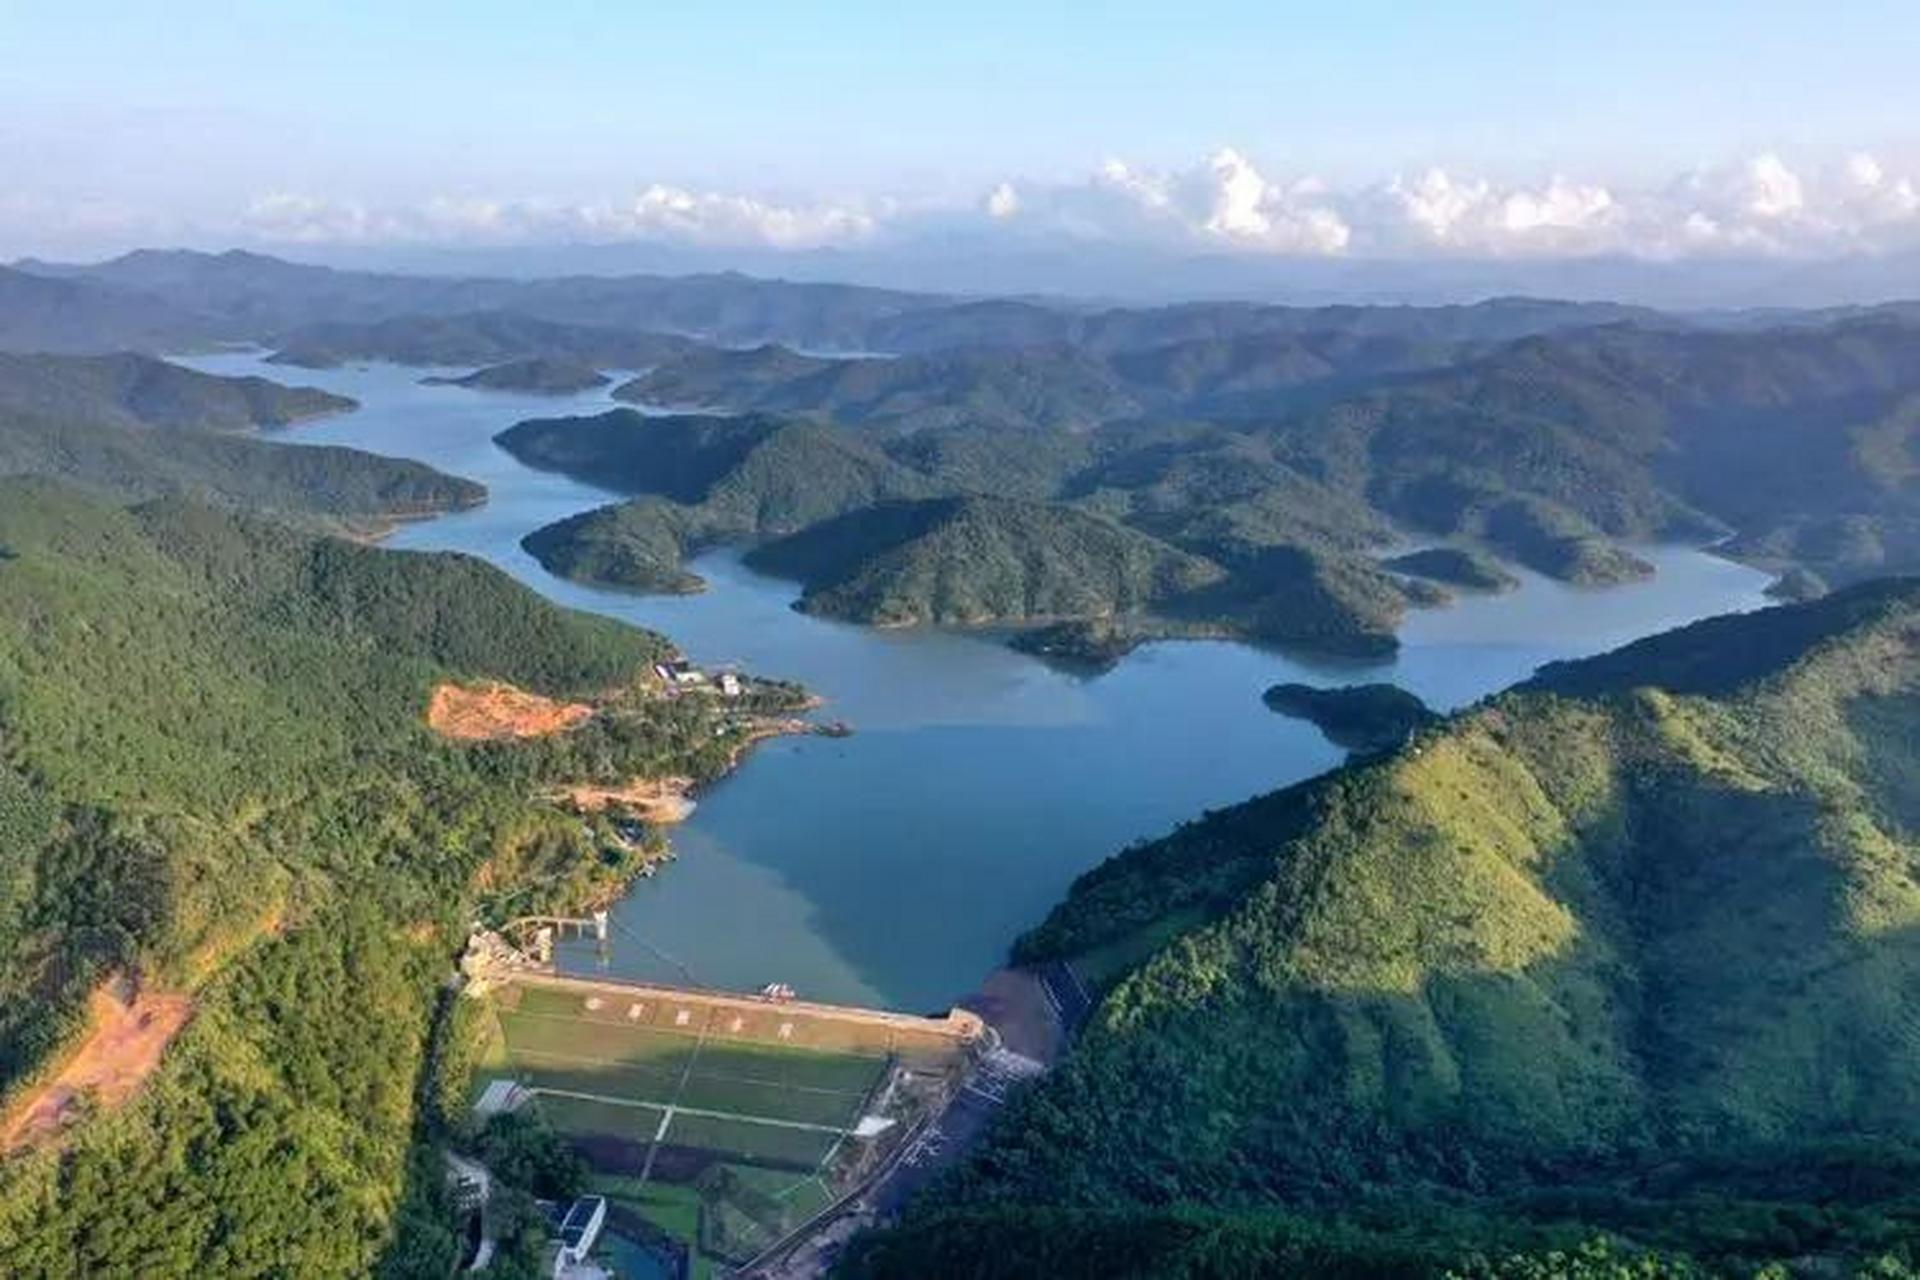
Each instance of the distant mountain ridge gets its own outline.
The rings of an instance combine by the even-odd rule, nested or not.
[[[506,312],[486,311],[449,315],[407,314],[370,322],[325,322],[301,326],[277,338],[270,363],[322,369],[352,360],[379,360],[414,366],[486,366],[527,359],[562,359],[601,367],[627,369],[643,367],[694,348],[693,340],[673,335],[552,322]]]
[[[1652,575],[1652,564],[1623,543],[1669,539],[1716,542],[1770,569],[1805,568],[1806,592],[1920,561],[1920,458],[1910,439],[1920,420],[1920,326],[1879,315],[1812,328],[1680,332],[1613,324],[1454,350],[1429,368],[1341,372],[1329,358],[1398,362],[1410,349],[1320,336],[1268,349],[1267,393],[1252,393],[1233,338],[1210,360],[1188,347],[1103,359],[1083,350],[1050,347],[836,360],[775,347],[691,352],[616,390],[621,397],[702,402],[724,396],[746,416],[712,415],[686,439],[739,440],[743,423],[767,424],[770,408],[808,414],[821,443],[887,460],[896,476],[886,497],[904,498],[907,472],[927,497],[1011,496],[1101,515],[1224,569],[1224,579],[1165,606],[1159,624],[1371,652],[1387,648],[1404,607],[1439,597],[1420,561],[1381,565],[1371,559],[1403,532],[1459,540],[1572,584],[1601,586]],[[523,458],[626,491],[695,504],[737,458],[728,447],[706,450],[697,484],[680,474],[688,459],[644,418],[602,418],[515,428],[501,442]],[[559,533],[537,540],[548,566],[581,576],[626,565],[632,585],[679,568],[638,568],[691,538],[751,540],[788,532],[748,518],[690,525],[658,514],[569,522],[567,535],[593,538],[593,556],[567,553]],[[1501,585],[1503,570],[1482,560],[1471,585]],[[1146,367],[1161,383],[1127,383],[1121,369]],[[819,519],[851,513],[839,500],[815,511]],[[1078,621],[1108,618],[1110,607],[1091,607]]]
[[[179,351],[207,346],[228,332],[219,321],[182,308],[156,296],[105,286],[84,278],[49,277],[0,266],[0,351],[67,353],[93,353],[130,350],[148,352]]]
[[[531,279],[462,275],[409,275],[308,265],[245,251],[138,250],[99,264],[70,264],[24,261],[14,265],[21,274],[139,292],[216,323],[223,338],[266,342],[318,324],[370,325],[403,316],[506,312],[549,322],[688,336],[723,344],[779,342],[811,349],[918,353],[966,347],[1068,344],[1108,352],[1187,339],[1327,330],[1450,341],[1497,341],[1558,328],[1628,319],[1655,322],[1655,313],[1611,304],[1504,298],[1452,307],[1297,307],[1229,302],[1153,307],[1102,307],[1074,301],[988,300],[852,285],[759,279],[731,272],[684,275],[578,275]],[[494,358],[548,353],[520,349]]]

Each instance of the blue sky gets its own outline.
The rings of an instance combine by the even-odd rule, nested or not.
[[[437,200],[622,201],[653,186],[805,207],[852,201],[883,222],[905,206],[967,205],[1000,183],[1072,187],[1111,159],[1170,180],[1231,148],[1271,183],[1314,181],[1353,192],[1437,167],[1509,190],[1564,175],[1616,192],[1777,155],[1799,175],[1863,152],[1896,176],[1920,160],[1920,17],[1911,3],[1456,3],[1018,5],[831,4],[301,3],[241,5],[0,3],[0,164],[16,191],[0,232],[17,240],[62,217],[214,230],[266,196],[393,211]]]

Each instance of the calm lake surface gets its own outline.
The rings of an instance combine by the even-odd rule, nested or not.
[[[1604,590],[1579,590],[1526,574],[1522,590],[1412,614],[1394,660],[1369,664],[1312,662],[1229,642],[1183,642],[1148,646],[1105,675],[1066,674],[981,636],[933,630],[882,633],[793,612],[794,585],[750,572],[731,554],[706,555],[693,566],[712,586],[699,597],[648,597],[578,585],[549,576],[517,544],[532,529],[615,496],[586,484],[526,468],[491,444],[493,434],[526,417],[602,411],[612,403],[602,391],[571,397],[534,397],[417,385],[427,371],[379,365],[313,372],[266,365],[250,354],[184,360],[203,370],[323,386],[361,400],[359,412],[287,430],[281,437],[415,458],[490,487],[485,508],[403,527],[387,545],[481,555],[557,601],[664,631],[693,658],[801,680],[828,700],[824,714],[853,724],[853,738],[775,739],[709,792],[674,841],[680,857],[619,905],[612,968],[631,975],[745,988],[787,981],[805,997],[933,1011],[973,989],[1022,930],[1038,922],[1076,876],[1128,843],[1155,836],[1192,817],[1328,769],[1343,758],[1311,725],[1266,711],[1259,696],[1270,683],[1393,680],[1442,709],[1464,705],[1526,676],[1543,661],[1590,654],[1703,616],[1762,606],[1766,576],[1691,549],[1642,549],[1660,570],[1651,582]],[[590,949],[573,949],[564,960],[583,970],[598,963]]]

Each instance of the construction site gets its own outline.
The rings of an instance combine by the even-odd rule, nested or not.
[[[779,983],[752,994],[559,974],[551,964],[553,929],[608,933],[604,915],[582,920],[522,921],[523,945],[477,930],[462,966],[466,996],[482,1002],[482,1054],[473,1084],[473,1106],[483,1115],[530,1106],[580,1151],[592,1169],[592,1191],[607,1197],[609,1241],[644,1244],[677,1259],[667,1272],[693,1276],[736,1273],[803,1238],[903,1159],[999,1047],[996,1035],[980,1017],[963,1009],[931,1017],[802,1001]]]

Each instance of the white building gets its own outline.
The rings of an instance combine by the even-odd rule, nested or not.
[[[549,1219],[553,1226],[554,1255],[552,1273],[555,1280],[566,1280],[580,1272],[606,1220],[607,1200],[600,1196],[585,1196],[575,1200],[561,1213],[558,1204],[549,1208]]]
[[[708,678],[705,673],[684,659],[675,659],[655,664],[654,670],[663,683],[671,687],[688,687],[704,685]]]

